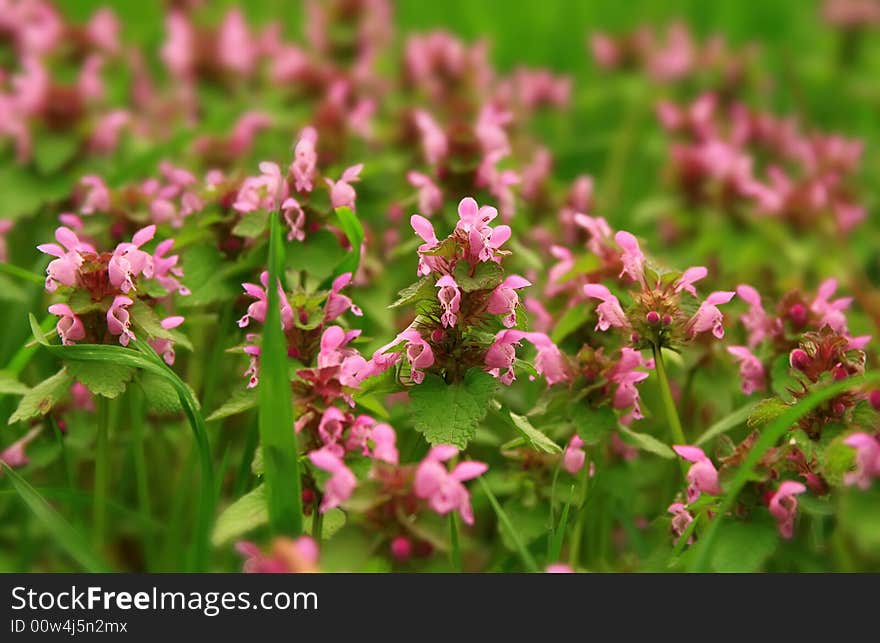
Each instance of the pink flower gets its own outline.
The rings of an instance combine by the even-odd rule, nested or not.
[[[120,25],[117,17],[113,10],[107,7],[102,7],[95,12],[90,18],[86,28],[90,40],[97,48],[102,49],[108,53],[113,54],[117,53],[119,49],[119,37]]]
[[[340,294],[340,291],[351,283],[353,277],[351,272],[340,275],[335,278],[331,285],[331,291],[326,300],[324,321],[327,322],[334,320],[346,311],[350,309],[355,316],[363,316],[361,309],[352,303],[352,301],[348,296]]]
[[[677,281],[675,287],[675,292],[679,292],[683,290],[688,292],[696,298],[697,294],[693,284],[695,282],[701,280],[707,276],[708,270],[704,267],[700,266],[688,268]]]
[[[531,297],[527,297],[524,301],[524,307],[533,316],[533,327],[540,332],[549,332],[553,325],[553,317],[542,303],[537,298]]]
[[[167,14],[166,21],[167,38],[162,47],[160,55],[172,74],[178,78],[187,79],[191,76],[195,61],[195,34],[192,26],[186,14],[180,10],[174,10]]]
[[[644,283],[644,269],[645,257],[641,250],[637,240],[631,233],[624,231],[618,231],[615,236],[615,240],[622,249],[621,260],[623,264],[623,268],[620,274],[621,277],[625,274],[629,275],[632,279],[638,283]]]
[[[417,385],[424,380],[424,373],[423,369],[428,368],[434,364],[434,355],[430,344],[422,337],[420,333],[411,326],[397,336],[393,341],[377,350],[371,358],[373,374],[383,372],[399,359],[399,353],[387,353],[388,350],[401,343],[406,342],[405,354],[411,369],[411,378]]]
[[[29,461],[25,450],[30,443],[37,437],[42,430],[42,425],[31,430],[0,453],[0,461],[4,462],[10,467],[15,468],[27,465]]]
[[[119,343],[123,346],[127,346],[130,340],[135,339],[134,335],[130,329],[130,317],[129,312],[126,307],[133,304],[133,300],[123,295],[117,295],[114,299],[106,314],[106,318],[109,332],[113,335],[119,336]]]
[[[727,349],[729,353],[735,357],[740,365],[740,374],[742,385],[742,390],[744,394],[749,395],[754,392],[765,388],[765,370],[761,361],[745,346],[729,346]]]
[[[425,216],[430,216],[441,209],[443,204],[443,195],[440,189],[429,176],[415,171],[410,171],[407,175],[407,179],[410,184],[418,189],[418,203],[419,209]]]
[[[687,509],[682,503],[673,503],[667,509],[668,513],[673,515],[671,526],[677,542],[681,538],[688,527],[693,521],[693,517]],[[693,543],[693,535],[688,539],[688,544]]]
[[[109,282],[115,287],[126,293],[135,288],[132,278],[142,274],[149,279],[153,276],[154,268],[152,255],[139,249],[141,246],[152,240],[156,231],[156,225],[150,225],[136,232],[133,236],[131,243],[119,243],[108,263]]]
[[[598,299],[604,302],[597,306],[598,322],[596,326],[597,330],[607,331],[611,326],[618,327],[625,327],[629,325],[624,312],[616,296],[612,295],[606,286],[599,284],[590,283],[583,286],[583,292],[588,297]]]
[[[719,339],[723,338],[724,334],[723,321],[723,314],[718,310],[717,305],[727,303],[734,297],[735,293],[730,291],[717,291],[712,293],[703,301],[695,314],[688,322],[688,328],[691,336],[711,330],[714,336]]]
[[[296,199],[289,197],[281,205],[282,211],[282,215],[289,229],[287,236],[288,241],[296,240],[301,241],[305,241],[305,213]]]
[[[776,520],[778,529],[782,538],[787,539],[793,538],[794,522],[796,515],[798,502],[796,496],[806,491],[805,484],[793,481],[783,481],[778,489],[771,497],[769,501],[769,510]]]
[[[331,476],[324,485],[323,498],[320,509],[322,513],[338,506],[347,500],[351,495],[357,483],[356,477],[344,463],[340,457],[326,447],[309,453],[309,458],[313,465],[322,470],[329,472]]]
[[[532,332],[524,334],[525,339],[534,345],[537,350],[534,366],[537,372],[545,378],[548,386],[565,381],[570,378],[564,357],[557,347],[548,336],[542,333]]]
[[[294,151],[294,160],[290,168],[293,175],[297,192],[310,192],[313,188],[313,181],[316,173],[317,159],[316,146],[318,135],[314,127],[309,126],[302,130]]]
[[[174,349],[173,339],[152,339],[149,342],[157,354],[161,355],[164,361],[170,366],[174,363],[176,356]],[[162,319],[160,323],[161,327],[166,330],[171,330],[181,325],[185,319],[181,316],[173,316]]]
[[[131,115],[128,111],[121,109],[116,109],[107,113],[100,118],[92,131],[88,144],[91,151],[98,153],[107,153],[111,152],[117,148],[122,130],[131,122]]]
[[[177,264],[179,257],[178,255],[164,256],[173,249],[174,239],[166,239],[158,244],[152,256],[153,268],[153,276],[163,288],[171,292],[176,291],[182,296],[186,296],[190,294],[190,290],[180,283],[179,278],[183,277],[183,271]]]
[[[516,325],[516,310],[519,300],[516,290],[532,285],[531,283],[522,277],[517,275],[510,275],[503,282],[492,291],[488,302],[487,311],[491,314],[504,315],[502,322],[504,326],[510,328]]]
[[[438,257],[426,256],[421,254],[436,247],[439,242],[432,225],[429,220],[422,216],[418,215],[412,215],[410,222],[411,226],[418,236],[426,242],[419,246],[419,263],[417,273],[420,276],[424,276],[436,271],[442,266],[442,259]]]
[[[829,301],[837,288],[837,279],[829,278],[820,284],[815,298],[810,308],[812,312],[820,317],[819,328],[826,325],[836,332],[845,333],[847,328],[846,319],[843,311],[847,309],[853,300],[849,297]]]
[[[431,115],[427,112],[423,110],[416,110],[413,115],[414,123],[420,134],[423,153],[428,164],[432,165],[436,165],[443,161],[448,153],[448,143],[446,135]]]
[[[486,464],[475,461],[466,461],[459,463],[450,473],[443,463],[458,455],[458,449],[450,445],[439,445],[432,448],[418,467],[414,481],[414,491],[417,497],[427,500],[432,510],[442,516],[457,509],[466,525],[473,525],[474,519],[469,493],[462,482],[478,477],[489,468]]]
[[[332,207],[336,208],[343,207],[347,207],[353,210],[355,209],[356,192],[350,184],[359,180],[359,176],[364,164],[357,164],[346,169],[339,180],[335,182],[330,179],[325,179],[325,181],[330,188],[330,196]]]
[[[563,574],[574,573],[573,569],[569,566],[565,564],[561,563],[554,563],[547,566],[545,570],[546,573],[557,574]]]
[[[110,193],[104,181],[98,175],[85,175],[80,180],[80,184],[88,189],[87,190],[80,206],[80,212],[87,215],[97,212],[107,212],[110,208]]]
[[[469,242],[470,259],[483,262],[492,260],[495,255],[495,250],[501,247],[511,236],[511,230],[509,226],[503,225],[492,228],[487,224],[498,216],[496,208],[489,206],[480,207],[472,197],[466,197],[461,200],[458,207],[459,220],[455,228],[467,234]]]
[[[874,436],[864,433],[856,433],[848,436],[843,443],[856,449],[856,470],[845,475],[844,482],[848,485],[855,485],[862,489],[867,490],[871,485],[874,478],[880,477],[880,441]]]
[[[261,210],[271,212],[277,209],[280,205],[287,198],[288,192],[287,182],[281,173],[279,166],[272,162],[261,162],[258,167],[262,173],[260,177],[249,177],[243,182],[236,199],[232,207],[239,212],[246,213]]]
[[[243,75],[249,74],[252,70],[258,54],[256,45],[252,39],[244,17],[240,10],[234,9],[228,12],[221,24],[216,43],[216,51],[219,63],[228,70]]]
[[[488,349],[484,358],[486,370],[500,380],[502,384],[510,385],[515,378],[513,367],[516,358],[515,347],[520,344],[526,333],[518,330],[509,329],[501,331],[497,334],[493,343]]]
[[[85,330],[82,322],[67,304],[60,303],[49,306],[48,312],[62,318],[57,322],[56,329],[64,345],[69,345],[77,341],[85,338]]]
[[[522,194],[525,199],[530,200],[537,198],[541,191],[543,184],[551,173],[553,159],[548,149],[544,147],[540,147],[536,152],[530,164],[525,167],[522,173]]]
[[[254,139],[258,132],[271,126],[273,123],[271,116],[266,113],[257,111],[248,111],[241,116],[235,124],[229,139],[229,152],[235,156],[239,156],[243,155],[251,148]]]
[[[83,64],[81,71],[77,80],[77,89],[81,99],[85,102],[95,102],[100,100],[104,94],[104,85],[100,73],[104,63],[103,56],[96,54],[89,55]]]
[[[262,287],[251,283],[242,284],[244,291],[249,295],[257,300],[249,305],[247,312],[238,322],[239,327],[248,327],[251,318],[263,324],[266,318],[268,300],[267,296],[268,282],[268,272],[264,271],[260,277]],[[279,280],[277,284],[277,288],[281,309],[281,317],[282,327],[285,331],[290,329],[293,325],[293,311],[282,288]]]
[[[243,573],[284,573],[311,572],[315,571],[319,556],[318,545],[310,536],[302,536],[294,540],[286,540],[276,541],[271,555],[264,554],[254,543],[247,541],[241,541],[235,544],[236,551],[246,558],[243,567]]]
[[[583,450],[584,442],[576,433],[569,442],[563,454],[563,466],[570,474],[575,475],[582,469],[585,463],[586,455],[585,451]]]
[[[62,226],[56,229],[55,237],[59,244],[42,244],[36,247],[42,252],[58,258],[49,263],[46,270],[47,276],[45,287],[47,291],[52,292],[56,290],[58,285],[75,286],[77,282],[77,274],[84,261],[79,251],[91,251],[91,247],[81,242],[73,231]]]
[[[396,434],[393,428],[389,425],[384,423],[374,425],[371,432],[371,437],[373,444],[372,457],[376,460],[383,461],[397,466],[399,458],[398,451],[396,447]]]
[[[761,296],[755,288],[746,284],[742,284],[736,287],[736,294],[749,305],[749,311],[739,318],[749,333],[747,343],[749,347],[755,347],[769,334],[775,334],[781,330],[781,324],[779,320],[775,320],[768,315],[763,308]]]
[[[648,378],[650,373],[634,370],[641,367],[653,368],[653,360],[645,361],[640,352],[625,346],[621,351],[621,358],[608,373],[608,379],[618,386],[615,390],[612,403],[614,408],[620,410],[632,408],[632,412],[621,418],[622,423],[629,424],[631,420],[643,418],[639,403],[640,397],[636,384]]]
[[[318,433],[324,444],[325,449],[329,448],[341,457],[343,452],[331,448],[341,440],[343,433],[351,418],[337,408],[332,406],[326,409],[322,415],[318,428]]]
[[[687,495],[689,505],[695,502],[703,492],[712,495],[718,495],[722,492],[718,480],[718,473],[711,461],[699,447],[683,445],[674,445],[673,450],[682,458],[693,463],[686,476],[688,482]]]
[[[445,328],[455,326],[461,300],[461,293],[457,284],[453,277],[449,275],[444,275],[436,282],[435,286],[439,288],[438,297],[443,312],[441,316],[441,322]]]

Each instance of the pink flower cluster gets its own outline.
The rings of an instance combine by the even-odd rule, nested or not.
[[[688,197],[715,202],[745,201],[757,215],[778,217],[799,225],[807,225],[830,215],[841,232],[848,232],[865,218],[865,209],[853,194],[852,183],[859,170],[862,143],[836,135],[801,131],[794,119],[782,119],[768,113],[751,111],[742,104],[735,103],[721,110],[716,94],[705,94],[690,105],[680,107],[671,103],[660,103],[657,114],[666,130],[683,134],[687,141],[673,144],[670,154],[678,178]],[[764,159],[762,167],[758,167],[758,159]]]
[[[646,266],[647,260],[634,236],[628,232],[620,231],[614,237],[620,249],[621,277],[625,276],[640,289],[632,294],[634,301],[628,312],[624,311],[618,298],[604,285],[591,283],[583,286],[584,295],[602,302],[595,308],[599,319],[595,329],[605,331],[614,326],[630,332],[633,341],[638,347],[645,340],[658,347],[692,339],[698,334],[709,332],[720,340],[724,335],[723,316],[717,306],[731,301],[735,293],[726,291],[715,291],[707,296],[692,315],[687,314],[682,306],[681,298],[686,294],[693,299],[697,297],[694,283],[706,277],[708,270],[703,267],[693,267],[686,270],[673,280],[665,279]]]
[[[163,286],[174,285],[179,292],[183,290],[176,278],[182,274],[176,266],[178,256],[165,257],[174,242],[170,240],[160,243],[152,254],[141,249],[155,236],[156,226],[150,225],[136,232],[131,241],[118,244],[112,253],[98,253],[90,243],[80,240],[76,233],[64,226],[57,228],[55,235],[58,242],[37,246],[40,251],[53,257],[47,268],[46,290],[53,293],[62,286],[66,292],[80,290],[87,291],[89,303],[82,309],[74,310],[68,303],[57,303],[49,306],[49,312],[61,318],[55,327],[64,345],[86,340],[102,343],[104,333],[97,322],[96,315],[103,316],[107,332],[125,346],[134,338],[129,310],[138,295],[138,282],[143,279],[151,279]],[[175,359],[171,339],[155,339],[154,346],[170,364]],[[169,331],[183,323],[183,317],[171,316],[161,321],[162,328]]]

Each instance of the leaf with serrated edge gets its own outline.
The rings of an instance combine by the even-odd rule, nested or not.
[[[477,426],[486,414],[489,402],[495,390],[497,382],[491,375],[477,369],[470,369],[462,382],[448,385],[438,376],[428,376],[423,383],[413,387],[410,391],[411,411],[416,430],[423,434],[431,445],[450,444],[463,449],[476,433]]]

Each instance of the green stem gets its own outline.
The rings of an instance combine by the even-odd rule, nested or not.
[[[8,263],[0,262],[0,273],[4,273],[30,283],[42,286],[45,282],[45,278],[26,269]]]
[[[688,445],[679,417],[672,394],[665,366],[662,355],[662,349],[654,343],[652,345],[655,367],[658,377],[661,395],[671,434],[673,444],[684,445]],[[681,465],[684,473],[687,473],[687,465],[682,461]]]
[[[577,521],[572,536],[571,547],[569,553],[569,566],[574,569],[579,565],[580,550],[583,539],[583,533],[586,521],[587,493],[589,486],[590,457],[588,452],[582,471],[582,476],[580,493],[581,497],[581,504]]]
[[[151,507],[148,472],[146,461],[144,426],[143,417],[144,413],[143,396],[141,392],[134,387],[130,387],[129,392],[131,428],[134,440],[133,453],[135,468],[135,476],[139,510],[145,525],[151,522]],[[154,540],[152,530],[145,535],[144,551],[147,569],[151,569],[154,558]]]
[[[449,514],[450,537],[451,547],[450,555],[452,565],[455,572],[463,572],[463,568],[460,545],[458,514],[454,511]]]
[[[102,396],[96,396],[97,414],[97,435],[95,457],[94,486],[93,493],[93,538],[96,550],[102,548],[105,542],[106,534],[106,518],[108,479],[108,470],[109,420],[109,400]]]
[[[321,497],[320,499],[321,494],[316,493],[313,505],[313,510],[312,517],[313,515],[312,530],[312,538],[318,543],[320,543],[322,538],[323,515],[320,511]]]

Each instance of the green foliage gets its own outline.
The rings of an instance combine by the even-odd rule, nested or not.
[[[632,444],[643,450],[667,459],[673,459],[677,456],[672,449],[664,443],[651,435],[634,431],[622,425],[619,428],[623,440]]]
[[[413,425],[431,445],[450,444],[463,450],[476,433],[477,426],[486,414],[489,402],[497,386],[496,378],[478,369],[470,369],[460,383],[446,384],[439,376],[427,375],[424,382],[410,389],[411,410]]]
[[[67,363],[67,369],[73,378],[85,385],[94,394],[110,398],[115,398],[125,391],[127,384],[133,377],[135,370],[131,366],[115,363],[85,362],[72,361]]]
[[[725,525],[719,532],[712,559],[712,567],[715,572],[754,572],[761,571],[767,560],[772,556],[779,544],[779,538],[775,528],[771,523],[734,522]]]
[[[469,272],[469,265],[467,261],[457,262],[453,275],[459,287],[463,292],[468,293],[481,290],[490,290],[500,285],[504,277],[504,272],[502,267],[497,263],[489,261],[477,263],[472,275]]]
[[[205,419],[208,421],[215,421],[236,415],[247,411],[257,407],[258,401],[257,391],[253,389],[239,389],[233,393],[231,397],[220,407]]]
[[[61,397],[65,396],[74,380],[68,369],[62,369],[25,393],[16,410],[9,419],[8,423],[13,424],[18,421],[27,420],[48,413]]]
[[[574,426],[574,428],[586,445],[594,445],[605,439],[610,433],[618,427],[618,419],[613,409],[609,406],[602,406],[594,409],[581,401],[571,406],[570,411],[570,421]]]
[[[533,426],[527,417],[515,414],[511,411],[509,415],[515,427],[531,448],[537,451],[546,453],[555,454],[562,453],[562,448],[558,445],[546,435]]]

